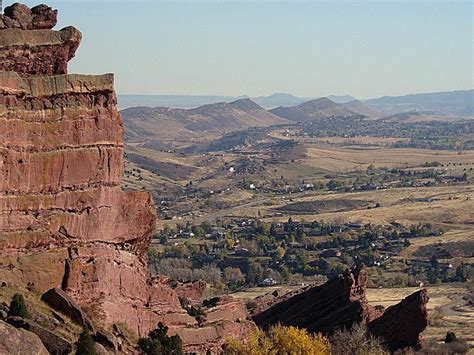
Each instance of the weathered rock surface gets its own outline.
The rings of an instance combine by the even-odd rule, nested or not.
[[[81,38],[80,32],[72,27],[57,31],[49,30],[56,24],[56,12],[45,5],[29,9],[23,5],[14,5],[6,10],[2,20],[8,18],[21,24],[0,30],[0,260],[2,279],[43,292],[60,287],[77,303],[78,307],[94,307],[100,315],[104,312],[106,325],[125,320],[135,332],[143,334],[156,325],[154,314],[147,304],[152,286],[147,279],[144,257],[155,224],[155,211],[150,195],[142,192],[128,193],[121,191],[120,184],[123,171],[123,124],[115,106],[116,101],[112,74],[98,76],[80,75],[67,75],[67,62],[73,57]],[[83,313],[67,314],[87,324]]]
[[[7,71],[14,71],[22,75],[46,75],[67,74],[67,62],[74,57],[76,51],[81,41],[82,36],[80,32],[73,27],[67,27],[59,31],[45,30],[26,31],[19,28],[7,28],[2,31],[2,36],[0,36],[0,70]],[[3,20],[5,23],[5,16]]]
[[[89,324],[85,312],[97,328],[111,329],[111,325],[124,323],[136,334],[145,336],[161,321],[169,326],[171,334],[177,333],[183,338],[185,349],[204,352],[208,349],[217,350],[227,336],[243,336],[253,329],[254,323],[244,320],[248,315],[244,306],[235,300],[207,307],[208,320],[197,321],[182,308],[178,296],[184,295],[196,302],[201,301],[206,286],[200,283],[170,287],[167,279],[159,277],[150,278],[147,273],[146,254],[155,225],[155,209],[150,194],[142,192],[123,192],[120,187],[124,166],[123,123],[117,110],[112,74],[95,76],[67,74],[67,63],[74,55],[81,41],[81,33],[71,26],[58,31],[50,30],[57,22],[57,12],[42,4],[31,9],[20,3],[7,8],[0,18],[0,280],[45,294],[43,299],[56,309],[82,324]],[[50,334],[27,321],[15,325],[37,330],[46,339]]]
[[[59,355],[65,355],[71,353],[72,349],[72,344],[63,338],[49,330],[30,320],[26,320],[18,317],[7,317],[7,322],[17,328],[21,328],[30,332],[37,335],[41,340],[41,341],[49,352],[49,353]]]
[[[422,344],[422,340],[420,335],[426,327],[428,322],[427,304],[429,300],[426,289],[424,289],[412,294],[404,299],[399,303],[386,309],[382,316],[379,317],[368,324],[368,329],[370,333],[382,339],[387,348],[393,351],[407,347],[412,347],[416,349],[420,348]]]
[[[186,299],[192,303],[200,303],[203,301],[205,293],[207,286],[206,282],[201,280],[190,282],[181,283],[174,280],[169,280],[168,284],[178,295],[178,296]]]
[[[369,305],[366,296],[367,273],[363,266],[350,270],[339,278],[320,286],[310,287],[296,293],[267,295],[248,303],[248,307],[255,322],[259,326],[265,328],[276,324],[289,325],[307,329],[312,332],[319,332],[329,335],[338,329],[349,329],[354,323],[365,322],[370,333],[378,337],[393,351],[406,347],[418,348],[421,344],[421,334],[427,325],[427,310],[426,305],[429,299],[426,290],[419,291],[407,297],[399,303],[383,311],[379,308]]]
[[[278,323],[288,326],[296,326],[307,329],[312,332],[321,332],[325,334],[330,334],[338,328],[344,328],[349,327],[354,323],[362,321],[366,322],[376,317],[376,312],[368,303],[365,294],[367,275],[363,268],[355,268],[342,277],[320,286],[313,287],[301,293],[288,298],[283,297],[282,301],[275,304],[269,308],[253,315],[255,322],[261,327],[265,328]]]
[[[49,355],[48,351],[43,344],[38,336],[23,329],[18,329],[0,320],[0,354],[25,355],[31,354],[32,355]]]
[[[57,288],[53,288],[45,293],[41,296],[41,300],[45,302],[54,309],[68,316],[80,325],[84,327],[92,327],[92,323],[88,316],[85,313],[67,293],[61,289]]]

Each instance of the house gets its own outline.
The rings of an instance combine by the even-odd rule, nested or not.
[[[278,284],[277,281],[272,278],[267,278],[263,280],[259,285],[260,286],[266,287],[271,286],[277,285]]]

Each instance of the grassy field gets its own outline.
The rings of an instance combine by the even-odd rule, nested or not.
[[[462,154],[452,151],[418,149],[402,148],[404,149],[386,148],[362,148],[358,149],[352,148],[327,147],[322,148],[318,145],[311,144],[307,146],[307,159],[304,160],[304,164],[329,171],[338,172],[357,170],[364,170],[371,164],[378,168],[390,167],[391,168],[403,168],[419,166],[427,162],[437,161],[443,164],[455,164],[459,167],[460,162],[465,167],[471,168],[474,163],[474,151],[467,151]]]

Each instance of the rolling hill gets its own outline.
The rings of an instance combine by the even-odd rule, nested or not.
[[[288,107],[280,107],[270,110],[271,113],[294,122],[306,122],[317,119],[334,117],[335,116],[354,116],[358,114],[346,108],[341,104],[336,103],[327,98],[321,98],[302,103],[296,106]]]
[[[290,122],[269,112],[249,99],[241,99],[228,103],[223,102],[201,106],[194,109],[179,109],[164,107],[151,108],[147,107],[134,107],[121,111],[125,127],[125,137],[128,142],[161,141],[184,140],[200,137],[202,133],[221,134],[256,127],[262,127],[289,123]]]
[[[374,118],[372,119],[383,117],[384,115],[383,113],[369,106],[358,100],[354,100],[349,102],[343,103],[342,104],[345,108],[355,113],[366,116],[369,118]]]
[[[384,113],[392,114],[416,110],[419,111],[432,111],[437,113],[453,115],[468,116],[474,116],[474,90],[461,90],[457,91],[430,93],[403,95],[405,96],[386,96],[373,99],[365,100],[364,104]]]
[[[226,102],[228,103],[236,100],[249,98],[262,107],[266,109],[272,109],[281,106],[294,106],[317,98],[315,97],[299,97],[286,93],[275,93],[268,96],[249,97],[244,95],[237,97],[232,96],[202,95],[118,95],[118,104],[119,108],[124,109],[137,106],[183,108],[185,109],[194,108],[204,105]],[[328,98],[337,103],[344,103],[355,100],[351,95],[329,95]]]

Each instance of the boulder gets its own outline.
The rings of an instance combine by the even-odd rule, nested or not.
[[[96,350],[96,355],[105,355],[114,354],[114,353],[109,351],[103,346],[99,343],[95,342],[94,344],[95,352]]]
[[[388,349],[393,352],[407,347],[411,347],[418,350],[422,345],[421,333],[427,328],[428,320],[427,304],[429,300],[426,288],[410,295],[397,304],[387,308],[381,316],[374,320],[368,323],[368,331],[373,335],[380,338]]]
[[[9,6],[4,9],[4,16],[9,18],[18,23],[20,28],[24,30],[31,29],[32,19],[33,18],[31,9],[27,6],[23,4],[17,3],[12,4],[14,5]]]
[[[32,29],[52,29],[57,23],[57,15],[58,11],[54,10],[50,7],[43,4],[41,4],[36,6],[31,9],[32,15]]]
[[[9,354],[26,355],[30,354],[33,355],[49,355],[49,353],[38,336],[31,332],[22,329],[18,329],[0,320],[0,354]]]
[[[68,341],[58,335],[47,329],[32,321],[27,319],[23,319],[19,317],[7,317],[7,322],[17,328],[21,328],[37,335],[46,348],[51,354],[58,355],[63,355],[69,354],[72,350],[72,344]]]
[[[88,316],[83,311],[77,303],[64,291],[58,288],[53,288],[48,291],[41,296],[41,300],[46,303],[54,309],[70,317],[74,321],[83,327],[88,327],[92,330],[92,323]]]

